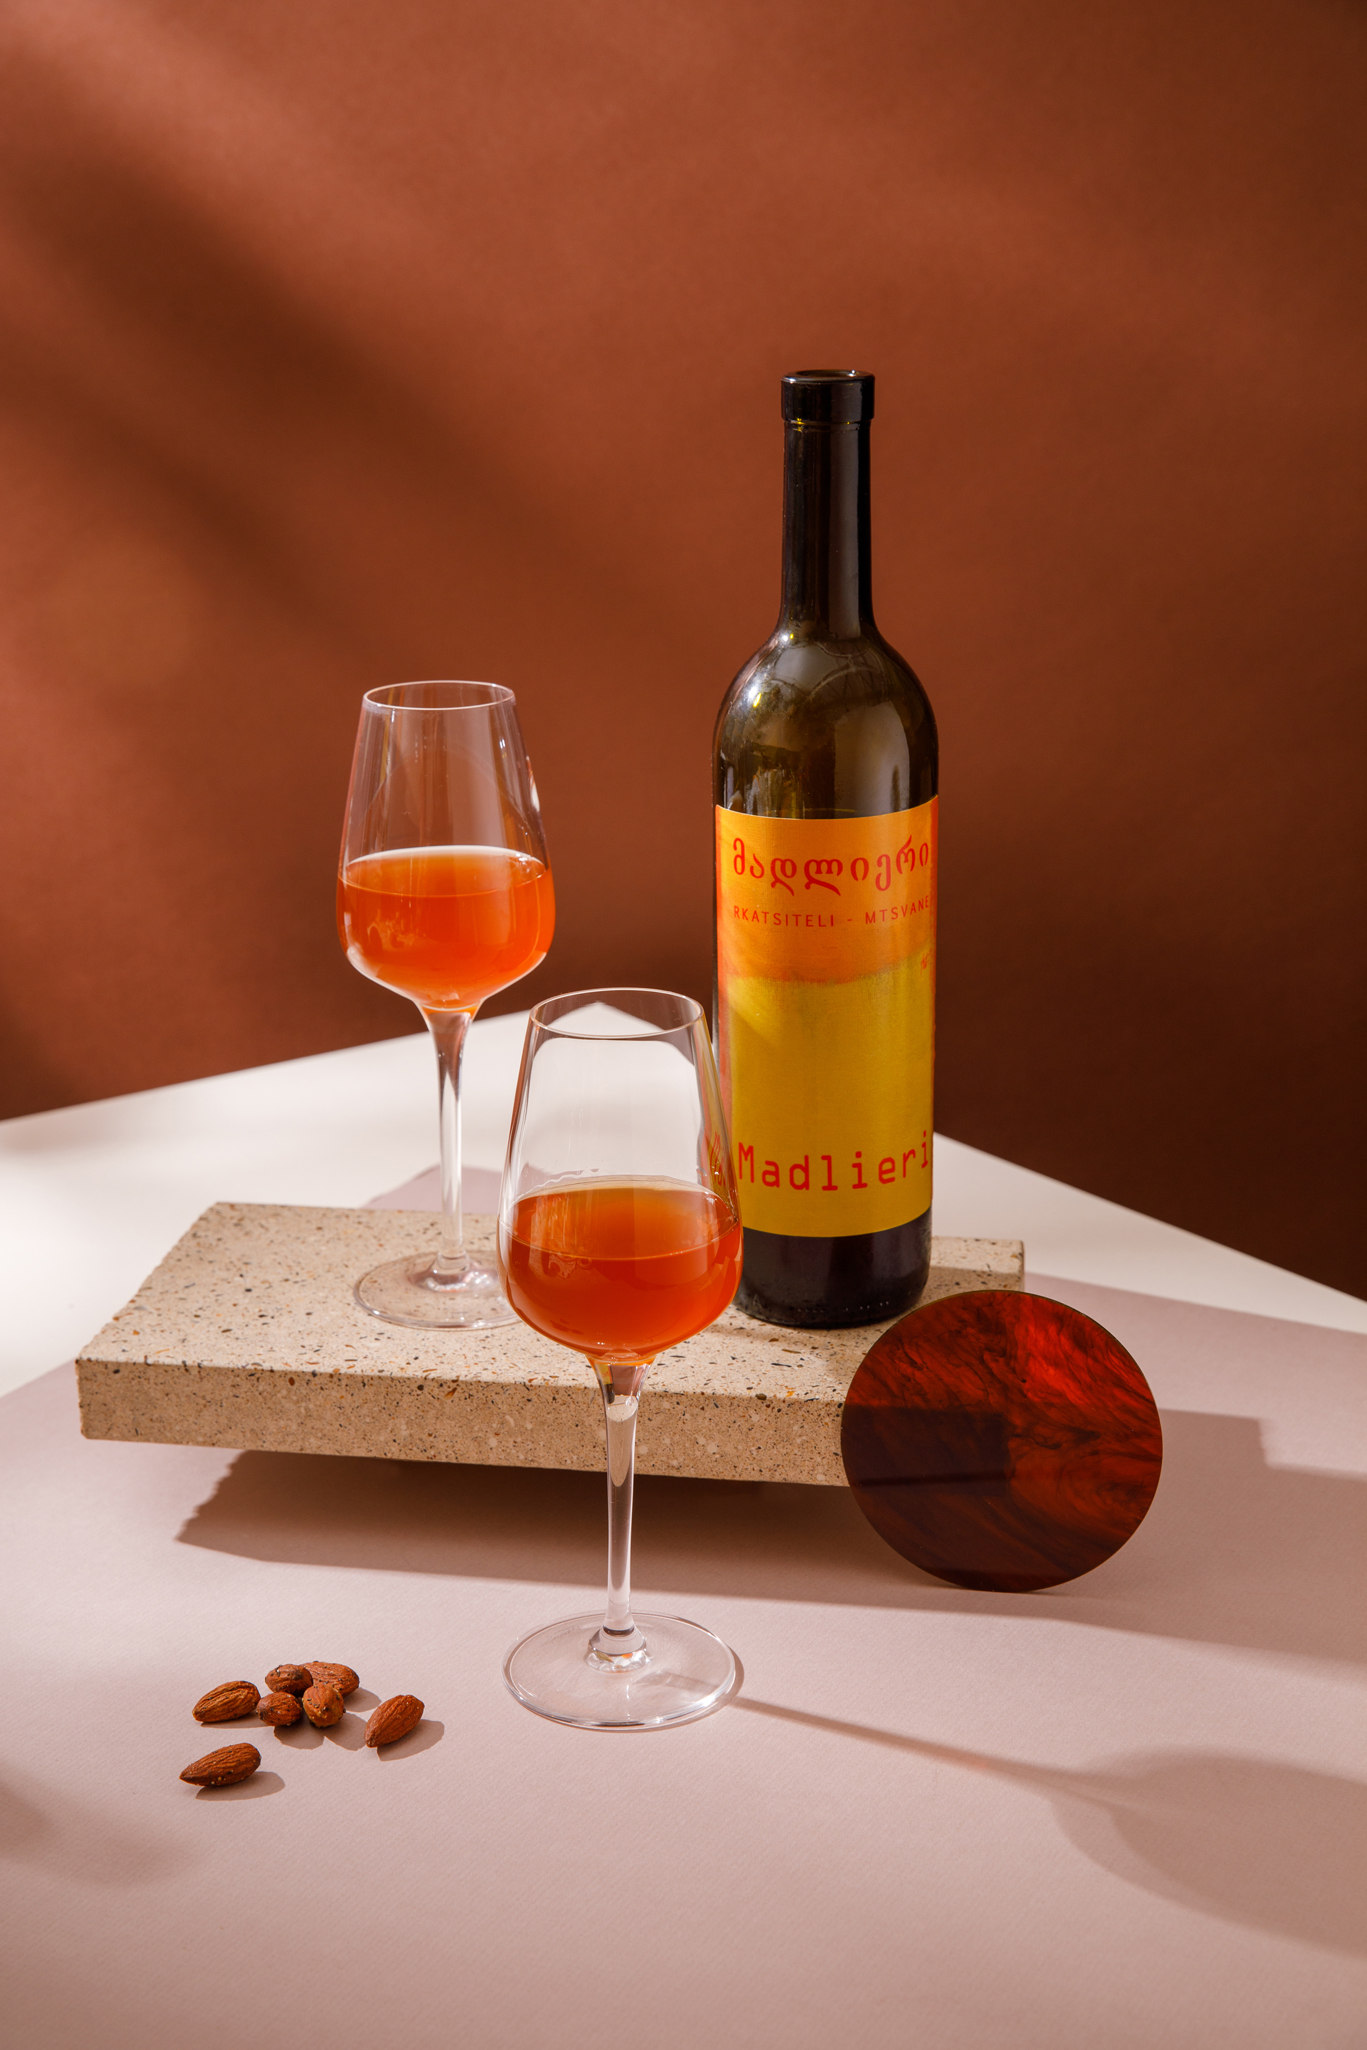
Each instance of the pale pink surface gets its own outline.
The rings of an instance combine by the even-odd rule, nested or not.
[[[502,1688],[500,1659],[517,1633],[597,1600],[603,1545],[603,1484],[592,1476],[83,1442],[67,1368],[2,1403],[6,1741],[0,1788],[5,2037],[24,2050],[237,2050],[244,2042],[672,2050],[676,2046],[1000,2046],[1018,2050],[1345,2046],[1367,2039],[1367,1793],[1360,1762],[1364,1541],[1359,1338],[1102,1289],[1036,1280],[1111,1327],[1145,1367],[1165,1412],[1168,1462],[1154,1511],[1131,1544],[1092,1576],[1046,1595],[1001,1598],[933,1584],[881,1546],[843,1490],[646,1479],[638,1487],[637,1578],[644,1605],[669,1605],[725,1634],[745,1666],[741,1700],[697,1726],[626,1739],[562,1730],[522,1711]],[[356,1665],[364,1687],[338,1730],[272,1732],[250,1721],[201,1732],[189,1706],[209,1685],[316,1655]],[[236,1789],[196,1795],[175,1775],[213,1743],[248,1740],[263,1752],[261,1774]],[[428,1720],[388,1753],[357,1748],[374,1700],[402,1690],[424,1698]]]

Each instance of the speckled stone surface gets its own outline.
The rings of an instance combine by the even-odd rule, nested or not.
[[[604,1460],[601,1405],[588,1363],[518,1324],[483,1334],[426,1333],[383,1324],[355,1306],[353,1280],[380,1261],[437,1246],[439,1220],[428,1213],[218,1203],[201,1217],[123,1310],[90,1342],[77,1362],[83,1432],[86,1437],[488,1464],[598,1469]],[[637,1449],[639,1471],[713,1478],[843,1484],[839,1417],[849,1382],[883,1324],[835,1332],[808,1332],[764,1325],[730,1309],[703,1334],[659,1356],[641,1402]],[[926,1300],[969,1289],[1021,1287],[1025,1254],[1019,1241],[935,1239]],[[471,1250],[492,1253],[493,1218],[465,1220]]]

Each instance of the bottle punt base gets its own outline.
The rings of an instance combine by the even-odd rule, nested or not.
[[[366,1273],[354,1286],[353,1295],[359,1307],[383,1321],[415,1329],[480,1330],[504,1327],[518,1320],[504,1299],[497,1271],[472,1259],[457,1281],[437,1280],[430,1257],[412,1255],[382,1264]]]
[[[931,1214],[928,1210],[908,1224],[874,1234],[821,1238],[783,1236],[745,1228],[743,1277],[734,1300],[737,1308],[760,1321],[791,1328],[830,1329],[864,1326],[897,1318],[916,1304],[926,1285],[930,1272]]]
[[[592,1647],[603,1620],[601,1611],[544,1626],[518,1641],[504,1661],[504,1677],[514,1697],[533,1712],[563,1724],[601,1730],[655,1729],[698,1719],[724,1705],[738,1687],[738,1669],[732,1653],[714,1633],[684,1619],[648,1614],[635,1619],[646,1640],[645,1652],[620,1668],[597,1656]]]

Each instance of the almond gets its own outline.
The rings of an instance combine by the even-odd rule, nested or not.
[[[202,1723],[215,1723],[246,1716],[254,1712],[260,1699],[259,1691],[249,1680],[221,1684],[210,1690],[196,1703],[192,1712],[196,1720]]]
[[[264,1677],[266,1693],[282,1692],[297,1696],[302,1694],[312,1682],[313,1676],[307,1667],[294,1664],[280,1664]]]
[[[345,1665],[317,1660],[308,1662],[307,1669],[314,1682],[331,1685],[343,1696],[347,1696],[359,1687],[359,1678],[355,1671]]]
[[[424,1703],[412,1695],[399,1695],[386,1700],[372,1713],[367,1724],[365,1741],[368,1747],[378,1747],[392,1743],[410,1733],[420,1721],[424,1712]]]
[[[343,1698],[337,1688],[331,1684],[315,1682],[306,1691],[302,1698],[303,1712],[315,1727],[325,1728],[336,1724],[345,1713]]]
[[[294,1693],[281,1690],[269,1693],[261,1699],[258,1710],[261,1721],[272,1726],[289,1726],[298,1722],[304,1713],[301,1701]]]
[[[244,1780],[256,1771],[261,1762],[259,1752],[251,1744],[238,1744],[221,1748],[193,1762],[179,1776],[182,1781],[198,1786],[219,1787],[230,1785]]]

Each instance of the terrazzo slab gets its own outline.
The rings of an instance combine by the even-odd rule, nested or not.
[[[587,1363],[519,1323],[486,1333],[429,1333],[383,1324],[356,1307],[353,1280],[381,1260],[437,1248],[440,1221],[428,1212],[221,1203],[205,1212],[127,1305],[85,1348],[77,1362],[83,1434],[91,1438],[485,1464],[601,1469],[604,1434],[596,1381]],[[850,1380],[884,1324],[828,1333],[765,1325],[731,1308],[704,1333],[661,1355],[648,1376],[638,1424],[637,1463],[641,1472],[724,1479],[843,1484],[839,1416]],[[1020,1241],[935,1238],[925,1301],[970,1289],[1022,1287],[1025,1250]],[[471,1250],[493,1254],[493,1217],[465,1220]]]

